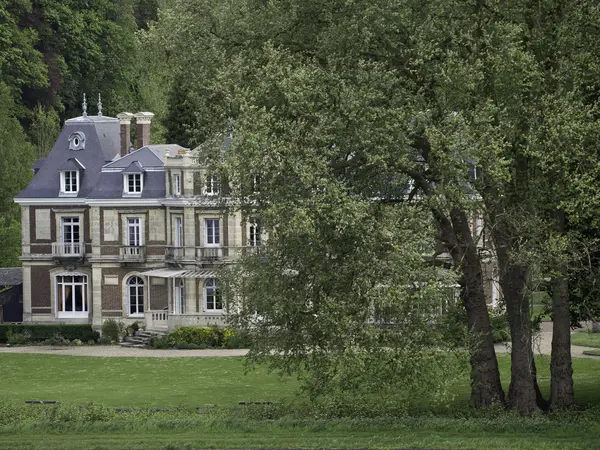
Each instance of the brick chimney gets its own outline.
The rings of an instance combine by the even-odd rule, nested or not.
[[[129,152],[131,136],[131,120],[135,116],[131,113],[124,112],[116,115],[120,122],[120,157],[126,156]]]
[[[150,112],[139,112],[134,115],[136,122],[137,149],[150,144],[150,128],[152,117],[154,117],[154,114]]]

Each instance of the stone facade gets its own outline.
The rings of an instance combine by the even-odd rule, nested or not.
[[[22,207],[22,254],[24,281],[24,321],[43,323],[89,323],[99,328],[104,320],[111,318],[127,323],[143,320],[148,328],[169,329],[179,325],[223,325],[225,313],[222,302],[218,299],[218,269],[224,264],[234,263],[246,241],[246,225],[240,213],[222,206],[224,186],[217,192],[205,193],[206,170],[198,166],[192,152],[175,145],[148,146],[151,113],[140,113],[136,116],[140,150],[128,152],[131,115],[123,115],[115,128],[114,148],[89,149],[110,157],[95,175],[98,181],[85,196],[39,197],[23,195],[15,199]],[[69,134],[83,123],[88,125],[85,117],[68,122],[44,165],[51,165],[61,158],[66,161],[55,170],[61,171],[81,155],[62,147],[63,134]],[[30,186],[40,184],[39,177],[47,177],[47,192],[55,190],[59,177],[43,167]],[[143,181],[143,187],[128,185],[129,173],[133,174]],[[109,118],[91,118],[98,122],[114,120]],[[85,176],[94,175],[86,168]],[[96,141],[88,139],[88,146]]]

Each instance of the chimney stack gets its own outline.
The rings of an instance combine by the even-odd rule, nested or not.
[[[152,118],[154,114],[150,112],[139,112],[134,115],[136,120],[136,125],[137,147],[138,149],[142,147],[150,144],[150,126]]]
[[[126,156],[129,152],[130,143],[131,135],[131,119],[135,116],[131,113],[124,112],[116,115],[120,122],[120,157]]]

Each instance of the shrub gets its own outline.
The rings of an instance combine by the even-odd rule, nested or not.
[[[508,321],[507,313],[503,307],[497,307],[492,309],[489,313],[492,330],[492,335],[494,343],[505,342],[510,340],[510,331]]]
[[[193,343],[180,343],[175,346],[176,349],[203,349],[208,348],[204,345],[200,345]]]
[[[66,339],[70,340],[79,339],[83,341],[96,340],[99,338],[99,333],[93,330],[90,324],[0,324],[0,342],[8,342],[9,332],[13,335],[26,333],[30,336],[30,340],[34,342],[40,342],[54,337],[59,334]]]
[[[110,336],[104,335],[100,337],[98,341],[98,344],[103,345],[111,345],[116,341],[111,338]]]
[[[102,337],[108,337],[112,341],[116,341],[118,340],[120,328],[118,323],[113,319],[106,319],[102,325]]]
[[[150,346],[155,349],[165,349],[169,348],[169,345],[168,336],[152,336],[150,340]]]
[[[31,334],[27,332],[19,333],[12,333],[10,329],[8,335],[7,343],[12,346],[22,345],[26,345],[31,344]]]
[[[132,330],[135,332],[137,332],[140,328],[139,324],[137,321],[135,322],[131,325]]]
[[[224,328],[224,335],[222,345],[222,347],[229,349],[234,349],[249,348],[250,346],[249,336],[245,333],[228,328]]]
[[[176,347],[182,344],[195,344],[199,346],[204,346],[204,348],[211,347],[215,347],[219,345],[219,335],[215,328],[207,327],[199,327],[183,326],[185,327],[180,327],[168,334],[168,342],[171,347]]]
[[[66,339],[59,334],[57,333],[56,335],[51,338],[47,339],[43,341],[42,342],[43,345],[54,346],[67,346],[72,345],[72,342]]]

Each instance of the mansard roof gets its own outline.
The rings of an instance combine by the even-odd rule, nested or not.
[[[75,158],[86,169],[81,171],[78,198],[85,198],[93,191],[98,181],[102,167],[107,161],[111,161],[119,153],[119,120],[115,118],[105,117],[87,116],[67,120],[57,140],[48,156],[26,188],[16,196],[16,199],[41,198],[59,198],[60,182],[60,173],[64,166],[68,164],[70,159]],[[72,150],[74,138],[85,142],[78,142],[78,150]]]
[[[123,197],[123,189],[124,185],[123,174],[130,173],[143,173],[144,179],[142,192],[140,198],[144,199],[153,198],[162,198],[166,196],[164,164],[163,161],[151,147],[171,147],[169,146],[145,146],[107,164],[103,167],[95,189],[88,196],[88,198],[95,199],[117,199]]]

